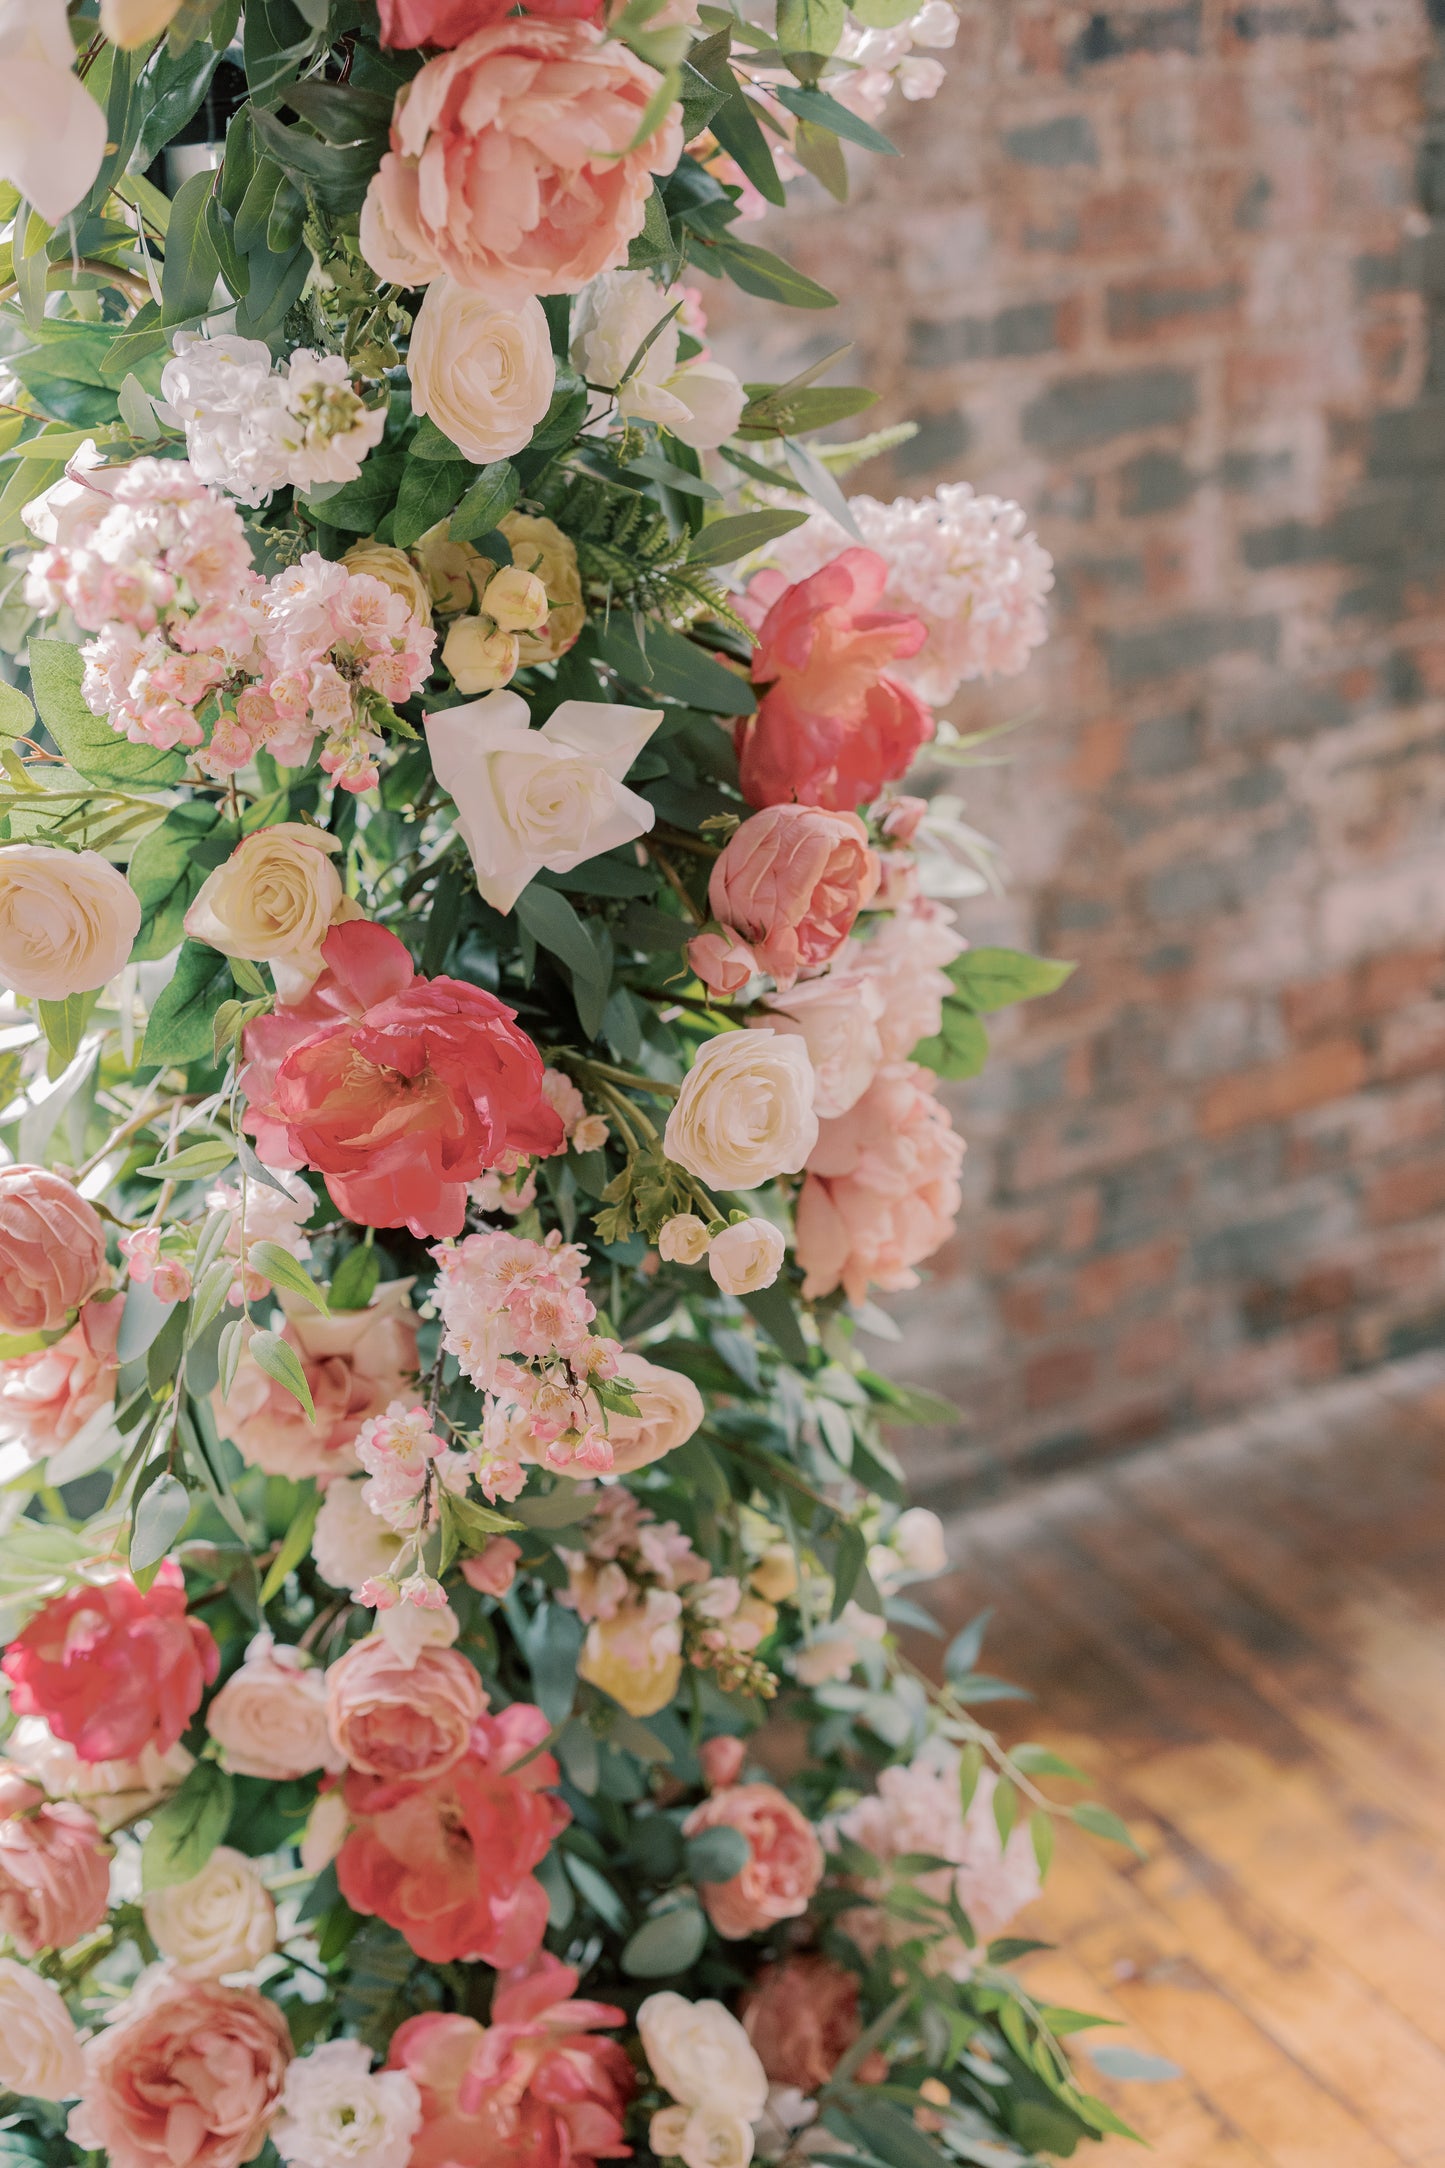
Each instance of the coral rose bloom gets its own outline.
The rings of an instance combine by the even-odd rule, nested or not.
[[[468,1753],[441,1777],[425,1783],[371,1777],[354,1770],[345,1781],[344,1796],[354,1824],[335,1862],[341,1891],[354,1910],[380,1917],[400,1932],[419,1956],[435,1964],[466,1958],[501,1967],[521,1964],[538,1949],[548,1921],[548,1900],[533,1871],[571,1815],[548,1788],[558,1782],[558,1767],[550,1755],[538,1754],[513,1776],[507,1770],[549,1734],[542,1711],[521,1703],[476,1721]]]
[[[742,1939],[784,1919],[801,1916],[822,1878],[825,1857],[813,1826],[782,1792],[769,1783],[741,1784],[719,1790],[693,1811],[682,1827],[687,1837],[725,1826],[738,1832],[747,1842],[750,1854],[747,1864],[729,1881],[699,1884],[699,1896],[716,1931],[726,1939]]]
[[[214,1390],[211,1404],[221,1433],[231,1440],[249,1465],[299,1481],[310,1475],[323,1485],[356,1469],[352,1445],[363,1423],[398,1401],[416,1404],[417,1322],[409,1302],[410,1281],[383,1282],[368,1308],[324,1317],[305,1305],[288,1318],[282,1337],[295,1349],[312,1396],[316,1419],[311,1423],[296,1398],[266,1375],[248,1354],[242,1356],[228,1397]]]
[[[43,1948],[65,1948],[97,1927],[106,1917],[109,1888],[109,1854],[92,1815],[70,1801],[47,1802],[41,1789],[17,1774],[0,1777],[0,1927],[23,1957],[32,1957]]]
[[[822,1122],[796,1209],[796,1256],[806,1275],[803,1292],[810,1300],[843,1285],[851,1301],[863,1301],[870,1285],[897,1292],[919,1284],[914,1267],[929,1257],[950,1237],[963,1198],[958,1176],[965,1147],[935,1096],[937,1076],[911,1063],[883,1067],[859,1101],[842,1116]]]
[[[0,1333],[20,1334],[55,1330],[106,1281],[105,1227],[94,1209],[66,1179],[39,1166],[15,1165],[0,1169]]]
[[[791,986],[801,971],[821,969],[838,954],[859,912],[878,889],[879,865],[861,820],[853,812],[832,812],[810,805],[772,804],[743,823],[730,839],[714,865],[707,895],[713,915],[750,945],[758,969],[771,974],[782,991]]]
[[[530,1963],[503,1974],[498,1981],[488,2028],[461,2014],[431,2012],[406,2020],[392,2037],[387,2067],[406,2071],[421,2092],[423,2121],[410,2153],[410,2168],[543,2168],[589,2168],[597,2161],[629,2157],[622,2120],[636,2083],[631,2063],[618,2042],[594,2037],[596,2028],[623,2024],[625,2012],[608,2004],[572,1999],[579,1974],[547,1952],[539,1952]]]
[[[479,29],[509,13],[509,0],[379,0],[382,45],[399,50],[424,46],[451,48]],[[551,19],[593,19],[599,14],[603,0],[527,0],[526,14]]]
[[[820,1954],[792,1955],[759,1971],[740,2008],[741,2020],[772,2084],[814,2094],[829,2081],[836,2066],[861,2033],[858,1976]],[[885,2058],[876,2052],[865,2058],[856,2075],[862,2083],[881,2082],[888,2072]]]
[[[515,1022],[515,1012],[487,992],[447,977],[420,978],[397,936],[363,920],[334,927],[321,948],[327,967],[305,1001],[255,1021],[246,1031],[242,1081],[259,1155],[274,1167],[310,1166],[322,1173],[338,1210],[355,1222],[380,1227],[408,1226],[418,1238],[455,1236],[464,1224],[467,1184],[523,1154],[558,1152],[564,1146],[563,1125],[542,1094],[542,1057]]]
[[[258,2155],[279,2100],[293,2046],[281,2011],[252,1988],[231,1988],[166,1970],[143,1982],[114,2019],[86,2044],[82,2101],[71,2113],[67,2133],[75,2143],[100,2150],[111,2168],[236,2168]]]
[[[207,1626],[186,1616],[186,1596],[179,1567],[167,1560],[145,1594],[125,1575],[96,1586],[83,1586],[43,1606],[6,1650],[0,1666],[11,1682],[11,1706],[17,1714],[42,1717],[52,1733],[88,1762],[137,1760],[150,1748],[163,1755],[175,1746],[219,1668],[219,1651]]]
[[[653,68],[585,22],[539,22],[525,18],[495,22],[426,64],[401,93],[392,125],[391,146],[370,186],[361,221],[362,252],[377,274],[415,286],[444,271],[460,284],[512,302],[526,295],[575,293],[599,274],[625,263],[629,241],[642,231],[653,175],[671,172],[683,147],[680,107],[673,104],[652,134],[634,148],[633,138],[661,79]]]
[[[922,620],[876,609],[888,579],[887,566],[876,553],[854,547],[803,581],[785,587],[779,573],[761,572],[751,583],[748,600],[767,606],[752,664],[752,680],[764,689],[757,713],[739,721],[736,733],[742,790],[749,803],[760,807],[791,802],[848,811],[875,798],[885,783],[903,776],[921,745],[933,736],[933,716],[915,693],[886,674],[889,663],[916,654],[927,635]]]
[[[466,1753],[471,1730],[488,1703],[476,1670],[463,1655],[449,1647],[424,1647],[410,1664],[379,1635],[354,1644],[326,1673],[327,1720],[332,1743],[352,1768],[376,1777],[422,1782],[441,1776]]]

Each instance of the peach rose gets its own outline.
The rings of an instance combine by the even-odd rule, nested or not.
[[[818,1124],[812,1106],[813,1078],[806,1047],[796,1038],[764,1031],[725,1032],[703,1043],[695,1056],[665,1128],[664,1149],[669,1159],[717,1190],[753,1189],[804,1166],[817,1140]]]
[[[26,1958],[46,1948],[64,1948],[96,1928],[106,1915],[109,1888],[109,1855],[93,1816],[71,1801],[47,1802],[42,1791],[16,1772],[0,1776],[0,1927]]]
[[[248,1464],[298,1481],[312,1475],[323,1483],[357,1468],[351,1446],[362,1423],[397,1400],[416,1404],[417,1324],[409,1302],[410,1282],[383,1282],[367,1309],[324,1316],[298,1304],[282,1335],[298,1354],[313,1397],[317,1421],[311,1424],[294,1398],[268,1378],[248,1356],[243,1356],[228,1396],[214,1393],[212,1404],[222,1435],[231,1438]]]
[[[106,1282],[105,1229],[96,1211],[67,1180],[38,1166],[16,1165],[0,1169],[0,1331],[17,1335],[54,1331]]]
[[[407,357],[414,412],[429,417],[469,460],[481,464],[502,459],[524,448],[548,409],[555,384],[556,367],[547,320],[539,301],[529,292],[510,304],[440,277],[429,285],[414,324]]]
[[[790,991],[763,997],[763,1013],[749,1023],[802,1038],[815,1072],[814,1109],[822,1121],[846,1113],[866,1091],[886,1057],[880,1024],[889,995],[876,973],[834,968],[822,977],[793,986]]]
[[[757,959],[748,945],[727,932],[705,932],[689,940],[686,951],[690,968],[712,993],[732,996],[742,991],[760,968]]]
[[[814,2094],[827,2083],[840,2060],[856,2041],[861,2030],[858,1976],[820,1954],[805,1952],[764,1967],[745,1994],[740,2009],[741,2020],[772,2084]],[[887,2061],[877,2051],[865,2059],[856,2076],[864,2083],[881,2082],[887,2073]]]
[[[125,966],[141,922],[141,902],[120,871],[96,851],[73,852],[49,845],[17,843],[0,847],[0,983],[23,995],[61,1002],[73,994],[100,989]]]
[[[119,1300],[87,1302],[76,1325],[49,1347],[0,1363],[0,1440],[20,1441],[32,1463],[48,1457],[70,1442],[94,1416],[113,1404],[118,1370],[115,1349],[123,1305]]]
[[[613,1474],[630,1474],[655,1462],[689,1439],[701,1425],[705,1411],[698,1389],[689,1378],[629,1351],[623,1359],[622,1374],[631,1386],[639,1413],[634,1416],[608,1411],[605,1420],[608,1440],[613,1450]]]
[[[83,2096],[68,2120],[71,2141],[103,2152],[110,2168],[238,2168],[259,2153],[280,2098],[293,2047],[282,2011],[252,1988],[227,1987],[162,1968],[143,1980],[114,2019],[86,2044]]]
[[[838,954],[859,912],[878,889],[879,866],[861,819],[852,812],[833,812],[809,805],[774,804],[755,814],[737,829],[713,866],[707,900],[714,916],[750,946],[760,970],[769,973],[784,992],[802,971],[819,970]]]
[[[769,1222],[759,1218],[748,1218],[726,1227],[713,1239],[708,1254],[708,1266],[713,1281],[723,1293],[740,1296],[771,1286],[777,1279],[787,1250],[784,1235]]]
[[[361,227],[362,254],[378,274],[411,287],[443,271],[461,284],[504,301],[543,294],[576,293],[592,278],[625,262],[629,240],[641,232],[653,175],[671,172],[683,147],[680,108],[674,104],[643,143],[633,146],[637,128],[661,80],[654,69],[586,23],[512,18],[483,29],[424,65],[399,96],[387,153],[368,191]]]
[[[577,1666],[578,1676],[599,1687],[635,1718],[644,1718],[657,1712],[674,1698],[682,1673],[680,1599],[672,1592],[653,1587],[616,1610],[610,1617],[592,1621]]]
[[[958,1177],[965,1146],[935,1096],[937,1077],[909,1063],[884,1067],[858,1103],[840,1118],[823,1122],[796,1209],[796,1255],[805,1273],[804,1296],[812,1299],[842,1285],[853,1302],[863,1300],[870,1285],[896,1292],[919,1284],[914,1267],[932,1255],[950,1236],[963,1198]]]
[[[377,1635],[357,1643],[327,1669],[326,1680],[327,1723],[335,1751],[353,1768],[374,1777],[420,1783],[435,1779],[450,1770],[467,1750],[472,1728],[489,1704],[477,1673],[465,1657],[450,1647],[425,1647],[410,1665]]]
[[[277,1782],[292,1781],[321,1769],[338,1772],[345,1764],[332,1748],[326,1724],[326,1674],[295,1647],[277,1644],[264,1633],[251,1642],[242,1665],[225,1683],[206,1709],[206,1729],[222,1750],[225,1766],[235,1774]]]
[[[821,1881],[824,1864],[823,1850],[811,1823],[774,1785],[761,1783],[736,1785],[716,1791],[687,1818],[682,1830],[690,1837],[721,1826],[735,1830],[746,1839],[751,1855],[746,1865],[726,1882],[700,1884],[699,1896],[716,1931],[726,1939],[742,1939],[782,1920],[801,1916]]]

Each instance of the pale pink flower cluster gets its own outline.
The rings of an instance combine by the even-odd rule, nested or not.
[[[569,1145],[579,1153],[599,1149],[609,1140],[610,1128],[603,1117],[589,1113],[581,1092],[563,1072],[549,1067],[543,1073],[543,1095],[562,1121]]]
[[[166,1231],[157,1223],[121,1236],[118,1246],[127,1266],[128,1277],[132,1282],[149,1285],[159,1301],[169,1303],[183,1301],[190,1295],[192,1282],[189,1267],[183,1259],[162,1252],[161,1246]]]
[[[397,1401],[362,1425],[355,1440],[355,1456],[368,1477],[360,1493],[370,1511],[399,1534],[416,1534],[432,1524],[438,1488],[462,1496],[474,1471],[469,1455],[449,1448],[433,1429],[426,1410]]]
[[[253,1246],[262,1241],[273,1242],[302,1264],[311,1256],[311,1245],[303,1229],[314,1208],[314,1199],[298,1179],[283,1172],[271,1176],[276,1186],[254,1182],[248,1184],[244,1215],[245,1262],[241,1262],[242,1228],[242,1198],[240,1190],[222,1182],[205,1194],[208,1211],[224,1211],[231,1216],[222,1252],[237,1260],[237,1271],[227,1298],[232,1305],[258,1301],[273,1284],[252,1262]]]
[[[852,64],[847,68],[832,67],[825,77],[826,91],[863,118],[873,122],[881,114],[895,85],[909,102],[930,101],[941,87],[945,74],[943,63],[928,54],[951,47],[956,40],[959,18],[950,0],[924,0],[924,6],[901,22],[885,28],[863,26],[847,20],[834,59]]]

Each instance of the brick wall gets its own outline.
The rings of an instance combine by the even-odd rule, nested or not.
[[[1445,149],[1431,147],[1431,101],[1445,114],[1425,0],[1178,0],[1100,10],[964,0],[964,30],[939,101],[889,113],[906,161],[870,167],[846,210],[821,199],[775,235],[803,269],[843,287],[860,376],[884,391],[881,419],[918,415],[920,436],[855,483],[883,496],[953,475],[1022,498],[1059,565],[1055,640],[1028,677],[954,708],[961,723],[1027,715],[1011,766],[963,775],[970,816],[1002,841],[1012,869],[1006,902],[970,909],[974,938],[1018,939],[1080,964],[1065,993],[1001,1024],[995,1070],[956,1095],[969,1150],[969,1204],[956,1243],[911,1309],[908,1360],[967,1409],[961,1431],[919,1441],[917,1472],[953,1497],[1093,1455],[1445,1337],[1445,343]],[[754,328],[749,374],[783,373],[837,341],[836,324],[771,311]]]

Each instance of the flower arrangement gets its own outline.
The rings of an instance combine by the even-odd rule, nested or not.
[[[1077,1773],[1037,1746],[1005,1752],[974,1711],[997,1692],[966,1629],[932,1685],[901,1640],[931,1625],[913,1590],[945,1564],[937,1518],[907,1504],[886,1428],[949,1412],[874,1368],[878,1293],[909,1289],[956,1225],[962,1150],[937,1087],[982,1065],[986,1013],[1060,984],[1067,966],[967,943],[954,906],[978,886],[970,831],[903,785],[917,755],[967,750],[932,710],[967,680],[1019,671],[1043,635],[1049,564],[1017,509],[951,484],[922,504],[845,498],[837,478],[884,441],[828,441],[872,396],[813,367],[787,384],[743,383],[709,347],[700,277],[808,311],[833,298],[741,232],[803,172],[840,195],[893,95],[931,96],[957,22],[949,0],[782,1],[762,15],[678,0],[247,0],[1,0],[0,646],[0,1439],[0,2154],[136,2168],[497,2168],[850,2160],[863,2168],[1028,2163],[1120,2126],[1081,2081],[1061,2042],[1089,2019],[1037,2005],[1007,1929],[1040,1886],[1058,1814],[1122,1838],[1104,1809],[1044,1792]]]

